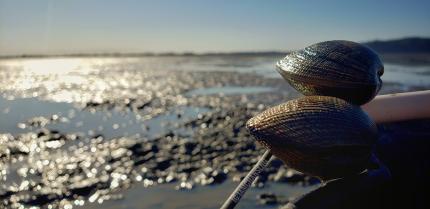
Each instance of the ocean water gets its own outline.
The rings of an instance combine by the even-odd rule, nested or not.
[[[223,132],[220,137],[227,139],[247,140],[245,135],[229,135],[233,130],[218,126],[219,122],[235,119],[241,134],[243,123],[250,115],[237,116],[232,113],[247,107],[246,114],[252,115],[268,106],[299,96],[297,92],[288,86],[276,72],[274,63],[283,57],[271,56],[221,56],[120,57],[39,58],[7,59],[0,60],[0,147],[0,185],[0,193],[5,199],[1,206],[20,208],[171,208],[218,208],[238,183],[229,172],[227,178],[218,184],[206,185],[194,182],[192,189],[176,190],[182,179],[171,183],[146,181],[142,173],[145,169],[141,166],[127,166],[133,156],[125,158],[124,165],[103,161],[103,166],[116,167],[124,170],[116,180],[115,172],[108,173],[110,189],[104,189],[89,189],[88,193],[70,197],[65,195],[75,182],[101,179],[97,156],[107,156],[99,150],[100,146],[118,146],[123,138],[138,144],[168,136],[177,136],[185,141],[192,141],[210,129]],[[408,66],[386,63],[383,79],[385,85],[381,93],[405,91],[430,88],[430,66]],[[282,199],[288,200],[316,188],[317,184],[278,183],[268,181],[262,188],[252,187],[237,208],[276,208],[280,205],[259,205],[256,195],[266,193],[274,193]],[[77,167],[83,169],[83,173],[61,175],[52,171],[66,165],[59,157],[78,158],[77,151],[94,157],[93,165],[88,165],[89,171],[85,171],[86,165],[73,161]],[[42,132],[48,130],[63,134],[67,139],[55,140],[50,144],[38,141]],[[14,139],[27,149],[17,148],[22,154],[13,154],[12,144]],[[208,117],[215,120],[217,113],[224,116],[216,122],[192,123]],[[45,195],[37,204],[29,200]],[[122,153],[123,147],[108,149]],[[27,174],[26,169],[31,173],[32,169],[37,173],[33,176]],[[53,172],[57,180],[48,176]],[[191,176],[186,182],[196,180]],[[258,154],[258,149],[251,153]]]

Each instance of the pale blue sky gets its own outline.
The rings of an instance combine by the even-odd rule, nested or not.
[[[120,0],[116,1],[102,0],[0,0],[0,55],[111,52],[182,52],[186,51],[199,52],[288,50],[300,48],[319,41],[337,39],[345,39],[355,41],[364,41],[378,39],[388,39],[412,36],[430,37],[430,1],[392,0],[381,1],[375,0],[346,1],[322,0],[307,1],[291,0],[262,0],[258,1],[222,0],[215,1],[197,0],[156,0],[152,1],[136,0]]]

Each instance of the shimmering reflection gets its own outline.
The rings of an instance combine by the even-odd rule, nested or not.
[[[298,96],[285,81],[261,76],[274,71],[273,63],[280,57],[215,57],[167,57],[116,58],[68,58],[0,60],[0,91],[2,95],[0,99],[0,200],[0,208],[171,208],[178,205],[189,208],[217,207],[233,188],[233,181],[239,181],[255,162],[262,151],[250,137],[244,126],[249,118],[267,107]],[[316,180],[287,168],[276,160],[254,186],[262,188],[268,181],[273,183],[270,187],[250,191],[252,197],[261,192],[275,192],[291,197],[312,189]],[[254,198],[245,198],[240,208],[259,208]],[[398,91],[391,87],[389,91]],[[289,182],[283,184],[273,182]],[[120,199],[125,201],[111,201]]]
[[[54,58],[52,59],[7,60],[0,63],[1,74],[1,78],[8,81],[8,85],[2,86],[5,91],[12,91],[20,93],[25,97],[31,97],[47,95],[54,101],[62,101],[67,102],[84,101],[89,99],[86,95],[81,96],[78,92],[68,91],[78,87],[98,92],[106,90],[106,84],[92,79],[87,75],[96,74],[105,66],[116,63],[116,60],[110,59],[67,58]]]

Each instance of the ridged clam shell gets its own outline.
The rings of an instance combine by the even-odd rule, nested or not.
[[[380,89],[382,84],[380,77],[383,73],[384,69],[383,65],[378,56],[373,50],[361,44],[348,41],[328,41],[315,44],[307,47],[303,50],[291,53],[277,63],[277,70],[294,88],[305,95],[317,95],[332,96],[344,99],[354,104],[361,105],[373,99]]]
[[[262,144],[272,151],[271,152],[282,160],[289,166],[297,170],[310,175],[317,176],[324,180],[332,179],[346,176],[357,173],[364,170],[369,160],[372,147],[377,138],[377,130],[375,124],[361,108],[338,98],[325,96],[308,96],[290,101],[268,109],[247,121],[247,127],[251,134]]]

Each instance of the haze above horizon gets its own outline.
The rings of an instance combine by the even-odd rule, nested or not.
[[[129,0],[120,1],[92,0],[59,1],[51,0],[28,1],[22,0],[0,0],[0,55],[45,54],[98,53],[189,52],[201,53],[206,52],[267,51],[283,51],[297,49],[319,41],[338,39],[344,39],[360,42],[378,39],[392,39],[413,36],[430,37],[430,1],[374,1],[368,0],[353,2],[339,1],[284,1],[278,0],[256,1],[207,1],[203,0],[171,1],[161,0],[157,1]]]

